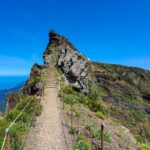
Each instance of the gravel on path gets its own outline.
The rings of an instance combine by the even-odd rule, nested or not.
[[[54,67],[51,67],[49,72],[47,75],[46,80],[45,84],[46,83],[44,91],[44,100],[41,102],[42,106],[42,112],[40,116],[38,117],[37,118],[35,125],[35,127],[32,127],[30,132],[27,138],[25,145],[24,150],[67,150],[66,142],[65,140],[62,126],[59,112],[57,100],[58,92],[56,82],[56,78],[55,71]]]

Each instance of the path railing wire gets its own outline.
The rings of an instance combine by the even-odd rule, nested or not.
[[[43,95],[44,97],[44,92],[45,80],[43,84],[43,85],[40,90],[39,90],[33,95],[32,95],[31,99],[22,110],[12,122],[8,127],[9,128],[6,128],[5,132],[5,136],[2,143],[1,150],[4,150],[5,145],[8,135],[9,137],[9,132],[12,127],[18,119],[30,104],[36,95],[41,95],[42,96]],[[7,145],[6,146],[7,148]]]
[[[99,149],[99,146],[101,150],[104,150],[104,128],[106,128],[108,130],[103,121],[102,121],[100,125],[101,131],[101,142],[100,143],[102,144],[97,143],[96,141],[92,141],[93,144],[95,145],[96,149],[97,150]],[[89,115],[89,111],[84,107],[84,105],[77,100],[72,96],[70,94],[66,95],[68,96],[75,102],[73,103],[77,103],[81,109],[88,113]],[[71,126],[70,126],[72,129],[73,119],[72,120],[73,116],[72,114],[73,114],[71,111]],[[86,123],[84,119],[85,118],[80,118],[82,119],[82,122],[85,126],[86,124]],[[64,108],[64,101],[65,97],[63,97],[63,110]],[[99,119],[96,117],[95,118],[98,122]],[[72,109],[71,110],[72,112]]]
[[[104,133],[107,129],[108,132],[109,130],[109,129],[106,125],[104,121],[102,121],[99,127],[101,128],[101,144],[97,143],[99,142],[93,141],[92,141],[96,148],[96,150],[99,149],[99,146],[101,150],[104,150]],[[87,112],[87,114],[91,113],[90,111],[85,108],[84,104],[81,103],[71,95],[70,94],[66,95],[68,96],[76,103],[80,106],[81,110],[85,110],[83,111]],[[86,122],[84,118],[81,118],[82,120],[83,125],[86,125]],[[63,97],[63,110],[64,108],[64,104],[65,102],[64,101],[65,97]],[[98,119],[97,117],[93,115],[96,120],[99,121],[99,117]],[[127,146],[122,142],[122,144],[125,148]],[[73,123],[72,120],[72,118],[71,119],[71,124]],[[74,117],[72,115],[71,115],[71,117]],[[72,129],[72,125],[70,126]],[[131,139],[130,142],[132,142]],[[70,110],[72,111],[72,109]],[[72,114],[74,113],[70,113]],[[104,130],[105,128],[105,131]]]

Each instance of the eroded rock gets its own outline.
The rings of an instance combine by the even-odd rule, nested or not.
[[[87,58],[78,52],[78,50],[65,38],[57,34],[56,32],[52,31],[51,31],[49,35],[50,35],[50,39],[49,44],[45,53],[44,54],[44,60],[45,64],[47,64],[49,63],[51,58],[51,54],[50,52],[54,50],[54,48],[57,54],[57,67],[61,69],[64,74],[72,87],[77,90],[86,93],[88,93],[89,89],[88,84],[88,82],[91,78],[88,72],[87,65],[88,67],[88,62],[89,62]]]

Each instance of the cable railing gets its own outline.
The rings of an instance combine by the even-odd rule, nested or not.
[[[102,121],[100,125],[101,133],[101,138],[100,143],[94,140],[92,140],[93,145],[95,146],[97,150],[100,148],[102,150],[104,150],[104,131],[105,133],[104,128],[106,128],[108,130],[104,122]],[[72,96],[70,94],[66,95],[68,96],[72,99],[74,104],[71,104],[71,110],[70,108],[71,112],[71,116],[70,120],[71,124],[70,123],[70,128],[73,128],[73,111],[72,113],[73,109],[72,110],[73,106],[75,103],[78,104],[82,111],[83,109],[87,114],[91,113],[90,114],[93,112],[88,112],[90,111],[86,109],[82,103],[81,103]],[[82,124],[85,126],[86,126],[86,122],[83,116],[81,119],[82,120]],[[63,108],[63,110],[65,105],[64,104],[65,103],[64,100],[65,99],[63,96]],[[100,120],[96,117],[94,118],[97,119],[98,122]],[[79,137],[77,136],[75,139],[76,139]]]
[[[103,147],[105,146],[104,143],[104,137],[106,136],[104,136],[106,132],[108,132],[110,130],[107,126],[107,123],[106,122],[102,120],[99,126],[99,129],[101,129],[101,137],[100,142],[97,140],[92,139],[94,140],[92,140],[93,146],[94,144],[97,150],[100,148],[102,150],[106,149]],[[92,112],[91,112],[87,109],[85,108],[84,104],[81,103],[71,95],[70,94],[66,95],[71,98],[74,102],[73,106],[75,103],[78,104],[80,107],[82,111],[83,109],[86,113],[90,115]],[[81,118],[82,123],[84,126],[87,125],[85,119],[83,118]],[[71,119],[71,123],[70,127],[72,128],[72,123],[73,125],[72,119],[73,121],[72,117],[73,119],[73,114],[71,111],[71,116],[70,121]],[[93,114],[92,116],[99,122],[100,122],[99,118],[98,118]],[[121,144],[125,147],[127,147],[127,144],[126,146],[124,142],[121,142]],[[65,103],[65,97],[63,97],[63,102],[64,103]],[[70,110],[72,111],[72,107],[73,107],[72,105]],[[130,140],[131,143],[134,143],[132,142],[134,141]],[[64,104],[63,103],[63,106],[63,110],[64,108]]]
[[[5,134],[2,144],[1,149],[2,150],[4,150],[5,144],[6,142],[6,149],[9,150],[10,150],[10,130],[22,114],[27,108],[31,103],[35,97],[35,96],[39,95],[43,96],[42,95],[44,96],[44,90],[45,82],[44,80],[43,85],[34,95],[33,94],[30,100],[21,111],[17,116],[11,123],[8,127],[7,129],[6,127]]]

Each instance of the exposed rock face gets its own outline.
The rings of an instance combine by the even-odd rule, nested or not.
[[[75,89],[82,92],[87,93],[88,93],[89,88],[88,87],[88,81],[90,80],[90,76],[88,73],[88,63],[89,63],[88,59],[78,52],[74,47],[66,38],[62,37],[53,31],[51,31],[49,35],[50,35],[50,39],[49,44],[45,53],[44,54],[44,61],[46,65],[50,62],[52,50],[53,51],[55,50],[57,54],[57,67],[60,68],[65,75],[68,80],[70,85]]]
[[[16,93],[12,93],[8,94],[7,98],[6,111],[7,112],[15,107],[16,105],[20,100],[20,96],[19,91],[18,93],[14,94]]]
[[[4,113],[2,112],[0,112],[0,120],[4,115]]]
[[[42,87],[43,85],[42,78],[42,74],[44,74],[46,70],[46,66],[44,65],[35,64],[32,68],[31,70],[30,77],[27,81],[24,88],[23,87],[23,92],[26,94],[32,95],[39,91]]]
[[[68,81],[69,85],[70,85],[75,89],[82,92],[87,93],[88,93],[89,89],[89,87],[88,83],[91,78],[88,72],[88,66],[89,62],[87,58],[78,52],[78,51],[65,37],[61,36],[54,31],[51,31],[49,34],[50,39],[49,40],[48,45],[45,52],[44,51],[43,57],[44,61],[44,65],[41,65],[35,64],[32,69],[30,75],[30,77],[26,83],[26,84],[23,90],[25,94],[34,94],[41,88],[42,84],[41,82],[37,82],[35,78],[38,76],[40,76],[41,73],[45,72],[47,68],[48,68],[52,58],[52,54],[53,56],[54,52],[57,58],[56,67],[61,69]]]
[[[62,44],[62,45],[58,47],[58,64],[57,64],[60,69],[61,67],[61,69],[66,76],[70,84],[71,85],[76,89],[85,93],[88,93],[88,81],[90,80],[90,76],[89,76],[87,67],[88,65],[88,60],[85,58],[80,54],[76,51],[75,51],[70,47],[65,44]]]
[[[32,68],[30,75],[30,77],[27,81],[22,91],[26,94],[33,95],[39,91],[43,85],[43,76],[48,68],[50,64],[53,55],[57,56],[56,57],[56,67],[61,69],[65,76],[66,82],[78,91],[85,93],[89,96],[91,90],[88,82],[95,81],[93,91],[97,90],[99,94],[102,101],[93,106],[101,106],[100,103],[105,102],[107,109],[106,113],[110,113],[112,117],[120,121],[124,125],[130,129],[139,139],[150,139],[150,128],[149,124],[150,104],[150,72],[142,69],[129,67],[124,66],[90,62],[86,57],[79,53],[79,52],[65,37],[61,36],[52,30],[49,34],[50,38],[46,50],[43,55],[44,61],[44,65],[35,64]],[[13,108],[17,104],[20,99],[19,95],[10,95],[8,102],[8,110]],[[96,102],[92,99],[94,104]],[[128,134],[127,130],[124,131]]]

